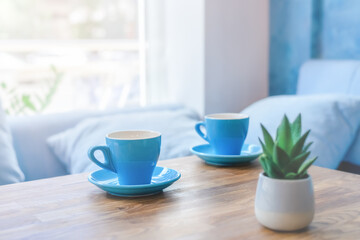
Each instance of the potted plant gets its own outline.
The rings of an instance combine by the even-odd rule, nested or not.
[[[317,157],[308,160],[310,153],[309,149],[312,143],[305,144],[306,139],[311,131],[309,130],[301,136],[301,113],[292,124],[285,114],[282,121],[277,130],[275,141],[271,136],[265,127],[261,124],[264,140],[264,142],[259,139],[263,150],[263,153],[259,159],[264,171],[259,177],[256,194],[255,205],[255,214],[258,221],[264,226],[274,230],[285,231],[292,231],[304,228],[310,224],[314,215],[314,196],[311,176],[307,174],[307,169],[313,164]]]

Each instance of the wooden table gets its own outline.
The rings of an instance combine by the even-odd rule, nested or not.
[[[208,166],[196,157],[188,157],[159,162],[159,165],[177,169],[182,173],[182,178],[162,193],[157,195],[139,198],[118,198],[107,194],[87,181],[87,174],[81,174],[54,178],[3,186],[0,187],[0,239],[149,239],[312,239],[360,239],[360,176],[312,166],[310,172],[313,178],[316,201],[316,213],[313,223],[305,230],[294,233],[275,232],[261,226],[257,221],[254,214],[254,199],[258,175],[262,170],[257,162],[241,167],[229,168]]]

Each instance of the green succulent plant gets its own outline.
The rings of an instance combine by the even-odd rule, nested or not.
[[[263,151],[263,153],[259,159],[266,175],[271,178],[282,179],[299,179],[307,177],[307,170],[315,161],[317,157],[307,160],[310,154],[309,149],[313,142],[311,142],[305,145],[306,138],[309,136],[310,130],[301,135],[301,114],[299,114],[292,124],[290,123],[288,118],[285,114],[277,130],[275,141],[265,127],[261,124],[264,142],[259,138]]]

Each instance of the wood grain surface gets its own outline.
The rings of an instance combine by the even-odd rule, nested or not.
[[[157,164],[179,170],[182,174],[182,178],[162,193],[152,196],[137,198],[123,198],[110,196],[87,181],[87,174],[80,174],[9,185],[0,187],[0,239],[360,239],[360,176],[343,172],[311,166],[310,173],[313,178],[316,206],[315,218],[311,225],[304,230],[293,233],[275,232],[261,226],[257,221],[254,214],[254,200],[258,175],[262,171],[257,161],[249,165],[231,168],[211,166],[204,164],[198,157],[189,157],[162,161]]]

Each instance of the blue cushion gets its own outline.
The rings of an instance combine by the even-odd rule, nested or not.
[[[50,147],[58,158],[66,165],[70,173],[86,172],[98,169],[87,157],[87,152],[90,146],[97,145],[105,145],[105,134],[119,130],[141,129],[159,131],[162,135],[162,142],[160,160],[190,155],[189,148],[195,145],[204,143],[202,139],[198,137],[194,130],[194,125],[199,120],[199,116],[194,112],[184,108],[173,111],[156,111],[137,113],[118,114],[114,115],[97,118],[92,118],[81,122],[76,126],[63,132],[50,137],[47,141]]]
[[[0,185],[13,183],[20,182],[24,180],[24,175],[19,166],[16,157],[14,149],[12,143],[12,139],[10,131],[6,119],[6,115],[3,110],[1,106],[1,101],[0,104]]]
[[[279,96],[271,97],[258,101],[241,112],[250,115],[250,125],[246,143],[258,143],[258,137],[262,135],[260,127],[261,122],[274,137],[276,129],[285,113],[289,116],[290,122],[294,120],[298,113],[302,113],[303,127],[303,132],[308,129],[312,129],[307,141],[313,141],[314,143],[311,148],[312,156],[317,156],[320,158],[314,164],[320,166],[335,169],[343,159],[346,153],[353,141],[359,126],[360,120],[360,98],[341,95],[311,95],[307,96]]]

